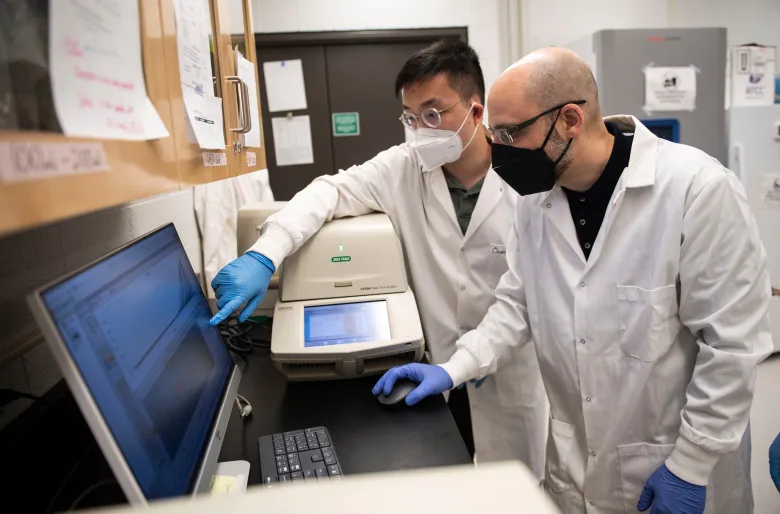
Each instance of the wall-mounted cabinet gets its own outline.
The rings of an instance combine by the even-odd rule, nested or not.
[[[74,137],[73,126],[89,124],[98,109],[105,109],[113,128],[139,111],[139,105],[122,101],[134,85],[123,82],[122,67],[110,69],[101,58],[125,63],[127,56],[114,53],[110,43],[98,45],[99,35],[91,39],[53,29],[52,3],[47,0],[8,0],[0,4],[0,236],[61,219],[134,201],[169,191],[239,175],[265,167],[264,144],[246,145],[252,122],[261,126],[250,0],[138,0],[138,27],[142,62],[141,85],[153,109],[169,135],[149,140],[128,140],[95,126],[91,137]],[[211,136],[221,136],[220,146],[203,149],[192,127],[185,98],[192,73],[199,74],[204,85],[196,90],[220,122],[211,122]],[[77,23],[99,24],[94,10],[108,8],[105,2],[82,0],[56,0],[71,5]],[[209,48],[194,56],[188,48],[181,48],[177,30],[205,30]],[[231,44],[234,36],[245,37],[243,56],[251,65],[254,82],[240,79],[236,48]],[[195,28],[178,23],[176,9],[197,6],[200,25]],[[117,88],[108,101],[91,96],[94,82]],[[62,96],[78,98],[68,115]],[[135,137],[136,122],[124,127],[131,138]],[[231,34],[230,27],[244,26],[244,34]],[[85,83],[83,92],[72,89],[79,79]],[[84,109],[84,118],[73,120],[76,109]],[[76,78],[69,83],[66,74],[71,71]],[[241,3],[240,9],[230,5],[231,1]],[[243,78],[249,69],[244,61]],[[244,20],[230,19],[243,14]],[[195,62],[202,67],[193,71]]]

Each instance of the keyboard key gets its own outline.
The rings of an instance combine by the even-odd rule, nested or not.
[[[285,448],[277,448],[276,450],[275,448],[275,453],[277,456],[280,455],[285,455],[286,451],[285,452]]]
[[[325,477],[325,478],[329,477],[327,470],[323,467],[319,467],[315,468],[315,473],[318,479],[321,478]]]
[[[293,459],[290,459],[288,463],[292,466],[293,465],[300,464],[300,461],[297,457]]]
[[[290,482],[291,480],[291,478],[289,474],[281,474],[283,475],[279,475],[278,480],[279,478],[279,482],[283,483]]]
[[[304,477],[302,472],[293,472],[295,473],[291,473],[291,478],[293,481],[298,480],[302,480],[305,478]]]
[[[302,470],[302,468],[300,464],[295,464],[297,465],[290,465],[290,470],[293,472],[298,472]]]
[[[287,457],[286,455],[282,455],[280,456],[276,456],[276,460],[277,462],[284,461],[288,458]]]
[[[286,466],[279,466],[278,468],[278,472],[281,476],[281,474],[289,473],[290,468],[289,467],[285,465]]]
[[[310,480],[316,480],[316,474],[314,470],[308,469],[310,470],[305,470],[303,473],[305,479]]]
[[[311,442],[308,444],[310,450],[319,449],[320,447],[320,445],[315,441],[316,442]]]
[[[294,459],[298,458],[298,454],[296,453],[290,453],[285,456],[290,459]]]
[[[296,430],[298,431],[286,432],[283,434],[287,437],[291,437],[290,436],[294,437],[298,435],[303,435],[305,431],[301,430]]]
[[[314,462],[322,462],[323,460],[323,456],[320,454],[318,453],[311,456],[311,461]]]
[[[305,443],[297,443],[298,451],[307,451],[310,449],[308,445],[304,442]]]
[[[273,484],[277,482],[277,477],[268,475],[263,477],[263,483],[267,485]]]
[[[336,459],[333,457],[328,457],[324,459],[325,464],[329,466],[334,465],[337,463]]]
[[[330,457],[334,457],[333,451],[330,449],[326,449],[328,448],[324,449],[323,448],[322,453],[323,457],[327,458]]]
[[[340,475],[340,471],[338,466],[336,465],[330,465],[332,466],[328,466],[328,471],[330,476]]]
[[[296,452],[298,451],[295,445],[294,444],[292,445],[287,445],[286,448],[287,453],[291,453]]]

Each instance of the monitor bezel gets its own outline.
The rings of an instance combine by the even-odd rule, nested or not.
[[[75,400],[129,503],[134,506],[145,506],[149,503],[121,451],[86,384],[62,337],[56,323],[50,315],[43,298],[45,292],[113,256],[169,227],[173,228],[180,245],[184,248],[174,224],[168,223],[125,244],[105,255],[72,271],[37,289],[28,295],[27,301],[32,313]],[[215,413],[210,433],[199,460],[198,469],[186,495],[192,495],[207,491],[218,460],[220,450],[238,388],[241,375],[239,368],[233,364],[223,385],[222,401]]]

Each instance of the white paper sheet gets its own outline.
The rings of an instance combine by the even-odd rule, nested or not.
[[[214,97],[213,78],[214,74],[212,68],[209,41],[209,36],[211,32],[210,15],[208,0],[174,0],[179,66],[182,87],[191,90],[200,96]]]
[[[52,88],[54,104],[63,132],[69,136],[132,140],[147,140],[167,137],[169,133],[147,95],[143,70],[138,2],[118,0],[57,0],[49,3],[49,51]]]
[[[183,97],[190,128],[192,132],[187,138],[191,138],[193,133],[200,148],[224,150],[226,145],[225,143],[222,104],[222,99],[217,97],[199,96],[187,88],[183,88]]]
[[[276,162],[277,166],[284,166],[310,164],[314,163],[310,123],[310,117],[306,115],[297,116],[272,118],[272,124],[275,150]]]
[[[695,111],[697,90],[696,79],[697,70],[694,66],[684,67],[661,67],[649,66],[643,69],[645,76],[645,103],[643,110],[648,113],[656,111]]]
[[[249,91],[250,116],[251,120],[251,129],[248,133],[244,134],[244,145],[251,147],[261,147],[261,130],[259,116],[258,90],[255,78],[255,65],[250,61],[244,58],[242,54],[236,49],[237,61],[237,75],[247,84]]]
[[[266,90],[270,112],[275,112],[299,110],[307,109],[307,101],[301,60],[292,60],[288,61],[263,62]]]

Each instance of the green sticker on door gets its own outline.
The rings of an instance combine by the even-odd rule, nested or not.
[[[359,113],[355,112],[346,112],[344,113],[333,113],[332,117],[333,135],[337,137],[352,136],[360,136],[360,128]]]

